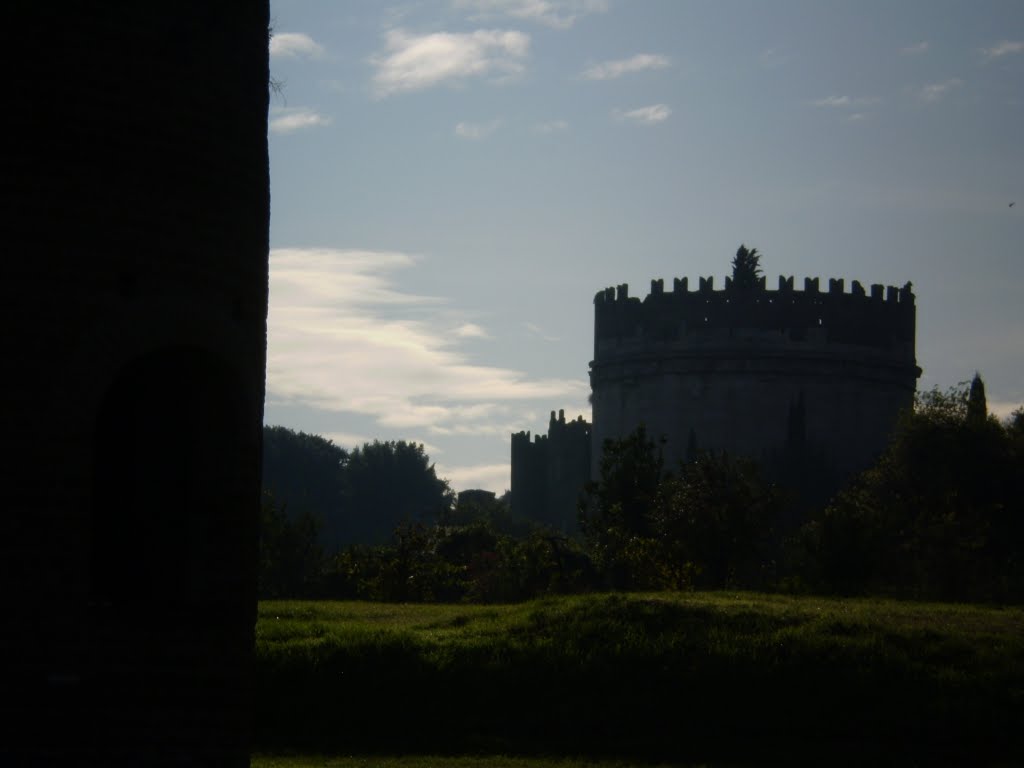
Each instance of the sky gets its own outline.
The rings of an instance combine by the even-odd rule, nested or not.
[[[1007,415],[1024,399],[1024,2],[857,1],[437,0],[391,4],[367,0],[272,0],[270,151],[272,200],[266,422],[321,435],[348,449],[374,439],[418,441],[453,488],[509,489],[511,432],[545,433],[551,409],[589,418],[588,366],[593,350],[593,297],[600,289],[628,282],[631,296],[646,297],[652,278],[712,276],[720,287],[740,243],[759,249],[770,287],[780,275],[900,285],[912,280],[917,298],[918,389],[949,388],[982,372],[992,411]]]

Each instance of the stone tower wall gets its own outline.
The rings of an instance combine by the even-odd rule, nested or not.
[[[662,280],[653,281],[651,292],[644,300],[629,297],[627,285],[599,292],[595,298],[595,345],[591,371],[593,419],[592,471],[596,472],[604,439],[623,437],[643,422],[651,435],[667,437],[666,457],[672,465],[695,447],[747,455],[773,466],[795,442],[817,455],[838,481],[867,466],[882,449],[901,410],[911,407],[919,370],[914,358],[915,306],[910,286],[899,288],[874,285],[867,292],[856,280],[846,293],[843,280],[829,280],[828,292],[820,292],[818,279],[806,279],[802,291],[793,290],[793,278],[780,278],[778,289],[736,290],[727,279],[725,290],[714,291],[712,278],[701,278],[698,289],[690,292],[687,279],[675,280],[672,292],[664,292]]]
[[[590,478],[591,426],[581,417],[567,423],[563,410],[556,416],[552,410],[547,435],[539,435],[531,442],[529,432],[513,433],[511,441],[512,448],[511,463],[511,506],[513,515],[539,522],[565,532],[573,531],[576,526],[576,505],[579,494]]]
[[[9,60],[7,139],[0,153],[4,262],[0,309],[5,331],[3,430],[14,450],[1,467],[6,509],[0,527],[7,619],[0,655],[6,661],[0,765],[249,765],[247,693],[254,626],[260,455],[266,343],[269,184],[267,142],[269,3],[185,1],[172,5],[147,3],[65,4],[15,2],[10,10]]]

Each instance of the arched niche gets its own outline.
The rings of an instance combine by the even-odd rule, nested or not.
[[[97,609],[138,621],[151,614],[176,613],[202,622],[238,620],[239,614],[252,616],[258,500],[258,436],[254,435],[244,383],[227,363],[208,350],[191,347],[170,347],[147,354],[124,367],[102,399],[96,418],[91,525],[91,597]]]

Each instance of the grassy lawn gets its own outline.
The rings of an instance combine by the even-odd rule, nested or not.
[[[415,754],[580,755],[599,762],[514,762],[520,758],[470,759],[472,765],[570,766],[670,762],[798,760],[822,754],[921,760],[941,757],[968,762],[1009,759],[1024,745],[1024,610],[873,600],[844,600],[737,593],[661,593],[550,598],[511,606],[434,605],[316,602],[264,602],[257,629],[257,746],[264,754]],[[460,765],[448,758],[359,758],[366,762],[255,763],[259,765]]]

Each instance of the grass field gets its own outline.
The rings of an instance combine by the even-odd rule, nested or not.
[[[1024,751],[1024,610],[985,607],[724,593],[672,594],[659,593],[552,598],[511,606],[432,605],[314,602],[264,602],[257,627],[257,745],[262,754],[493,755],[580,755],[582,760],[690,763],[788,759],[797,761],[819,756],[966,762],[1012,760]],[[414,762],[266,762],[278,758],[263,757],[256,765],[402,766],[459,765],[446,756],[443,763]],[[473,765],[548,767],[558,762],[485,762],[473,757]]]

